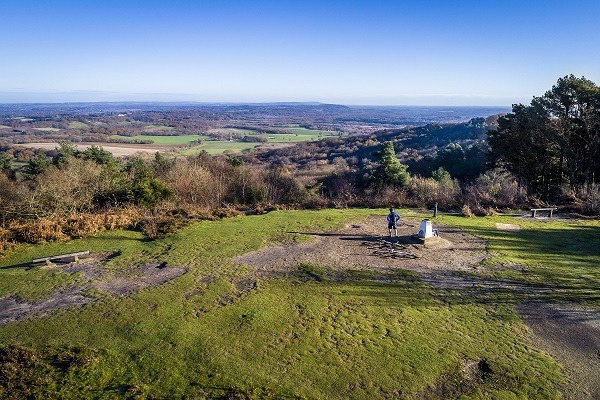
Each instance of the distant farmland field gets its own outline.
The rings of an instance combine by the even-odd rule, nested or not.
[[[112,143],[98,142],[74,143],[81,151],[92,145],[99,146],[117,156],[125,156],[137,153],[146,153],[165,152],[175,150],[179,147],[186,146],[178,151],[177,154],[184,155],[193,155],[205,150],[208,154],[238,153],[247,151],[259,146],[284,146],[295,143],[318,140],[327,137],[338,136],[337,132],[327,131],[311,130],[299,127],[286,127],[291,133],[282,134],[264,133],[247,129],[227,128],[210,130],[209,133],[216,133],[255,136],[259,135],[267,138],[267,143],[232,141],[225,140],[219,141],[205,135],[176,135],[172,136],[147,134],[134,136],[114,135],[110,138],[126,141],[131,141],[131,143]],[[51,142],[49,143],[30,143],[18,145],[22,147],[51,150],[57,147],[58,143]],[[144,131],[164,129],[174,129],[166,126],[150,125],[145,127]],[[79,122],[73,122],[68,126],[73,129],[89,125]],[[60,130],[56,128],[33,128],[42,131],[55,132]],[[142,144],[134,143],[135,140],[152,141],[152,144]],[[196,143],[199,139],[203,142],[188,148],[187,146]]]
[[[105,150],[111,152],[115,157],[127,156],[139,153],[144,153],[153,154],[157,152],[167,152],[175,146],[151,144],[140,144],[112,143],[90,142],[82,142],[80,143],[76,143],[76,147],[80,150],[84,150],[93,145],[101,147]],[[37,149],[52,150],[58,147],[59,143],[28,143],[24,144],[18,144],[14,146]]]
[[[307,129],[302,127],[291,126],[278,127],[284,131],[288,131],[291,133],[270,133],[247,129],[229,128],[224,128],[212,129],[207,132],[212,133],[229,134],[248,135],[250,136],[257,135],[268,137],[268,142],[273,143],[278,143],[299,142],[317,140],[324,137],[338,136],[338,132],[332,131]]]
[[[148,125],[143,128],[144,131],[149,132],[164,132],[171,131],[175,128],[169,126],[159,125]]]
[[[61,130],[57,128],[48,127],[44,127],[42,128],[33,128],[33,129],[38,131],[53,132],[58,132]]]
[[[181,150],[178,154],[185,155],[192,155],[197,154],[204,150],[210,154],[221,154],[226,152],[237,153],[243,152],[259,146],[261,144],[257,143],[228,141],[205,141],[200,145],[185,149]]]
[[[69,123],[68,127],[72,129],[84,129],[88,127],[89,126],[85,123],[77,121],[74,121]]]
[[[155,144],[168,145],[183,145],[187,144],[192,143],[199,139],[203,139],[204,140],[208,138],[207,136],[199,135],[181,135],[175,136],[153,135],[139,135],[131,137],[130,136],[114,135],[110,137],[113,139],[130,140],[152,140]]]

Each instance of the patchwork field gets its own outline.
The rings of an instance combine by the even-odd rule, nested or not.
[[[268,142],[273,143],[279,143],[300,142],[318,140],[327,137],[335,137],[340,136],[338,132],[322,130],[315,130],[302,127],[292,126],[286,126],[278,128],[292,132],[290,133],[267,133],[245,129],[229,128],[209,129],[210,133],[232,134],[247,135],[260,135],[268,138]]]
[[[134,136],[114,135],[110,138],[128,141],[140,140],[145,141],[152,141],[152,144],[122,143],[107,143],[103,142],[87,143],[76,143],[77,147],[82,150],[92,145],[99,146],[117,156],[126,156],[138,153],[146,153],[150,154],[173,150],[182,155],[193,155],[205,151],[211,154],[236,153],[244,152],[259,146],[279,147],[299,142],[317,140],[327,137],[338,136],[337,132],[313,130],[297,127],[285,127],[293,133],[286,134],[268,134],[246,129],[225,128],[209,130],[210,133],[249,135],[258,135],[263,136],[267,139],[267,143],[216,140],[206,135],[180,135],[172,136],[153,134],[151,133],[168,132],[175,128],[159,125],[147,125],[142,130],[148,134]],[[57,148],[58,144],[53,142],[49,143],[38,143],[17,144],[16,146],[50,150]],[[69,129],[83,129],[89,126],[81,122],[70,122]],[[52,132],[60,132],[59,128],[32,128],[39,131]],[[132,122],[121,121],[121,125],[128,125]],[[200,139],[202,143],[194,145]],[[0,126],[1,129],[10,127]]]
[[[425,246],[410,240],[423,214],[405,210],[399,238],[383,238],[385,210],[287,211],[195,223],[164,239],[148,241],[139,232],[117,231],[71,242],[24,246],[0,261],[0,366],[5,379],[0,380],[0,397],[63,398],[279,398],[527,399],[590,398],[600,393],[597,372],[600,324],[599,270],[600,228],[599,221],[540,221],[512,217],[466,218],[441,215],[434,222],[441,239],[435,245]],[[39,256],[91,250],[91,258],[64,264],[30,267],[27,263]],[[586,346],[578,346],[563,329],[566,325],[582,334]],[[496,224],[518,225],[520,229],[498,230]],[[576,346],[568,355],[556,349]],[[557,326],[554,336],[546,327]]]

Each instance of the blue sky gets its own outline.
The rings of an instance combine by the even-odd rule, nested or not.
[[[600,2],[588,0],[454,1],[351,1],[264,1],[258,0],[184,1],[119,1],[3,0],[0,6],[0,102],[135,101],[261,102],[268,101],[317,101],[348,104],[423,105],[508,105],[517,102],[527,102],[549,89],[559,77],[572,73],[600,84]]]

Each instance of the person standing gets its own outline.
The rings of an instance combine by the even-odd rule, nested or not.
[[[397,224],[401,217],[400,216],[397,212],[395,212],[393,208],[390,208],[387,216],[389,237],[392,237],[392,228],[394,231],[394,233],[396,237],[398,236],[397,225]]]

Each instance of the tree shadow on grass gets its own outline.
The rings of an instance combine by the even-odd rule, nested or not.
[[[394,271],[347,271],[343,273],[336,271],[329,274],[325,271],[323,276],[327,276],[330,283],[346,285],[366,296],[374,296],[392,306],[413,303],[417,300],[429,305],[433,298],[438,304],[459,305],[477,304],[482,305],[514,304],[523,302],[570,303],[596,306],[600,305],[600,287],[597,280],[591,277],[577,276],[563,270],[553,271],[552,281],[532,274],[515,277],[498,277],[461,271],[435,270],[416,272],[399,269]]]
[[[588,226],[571,226],[565,229],[547,228],[543,229],[524,229],[517,231],[501,231],[489,228],[471,228],[470,232],[489,241],[492,246],[502,247],[507,251],[518,254],[528,261],[533,262],[548,260],[557,261],[556,256],[562,257],[561,261],[581,261],[588,262],[595,258],[596,266],[600,268],[600,264],[596,262],[600,259],[600,227]],[[588,258],[581,258],[583,253]]]

